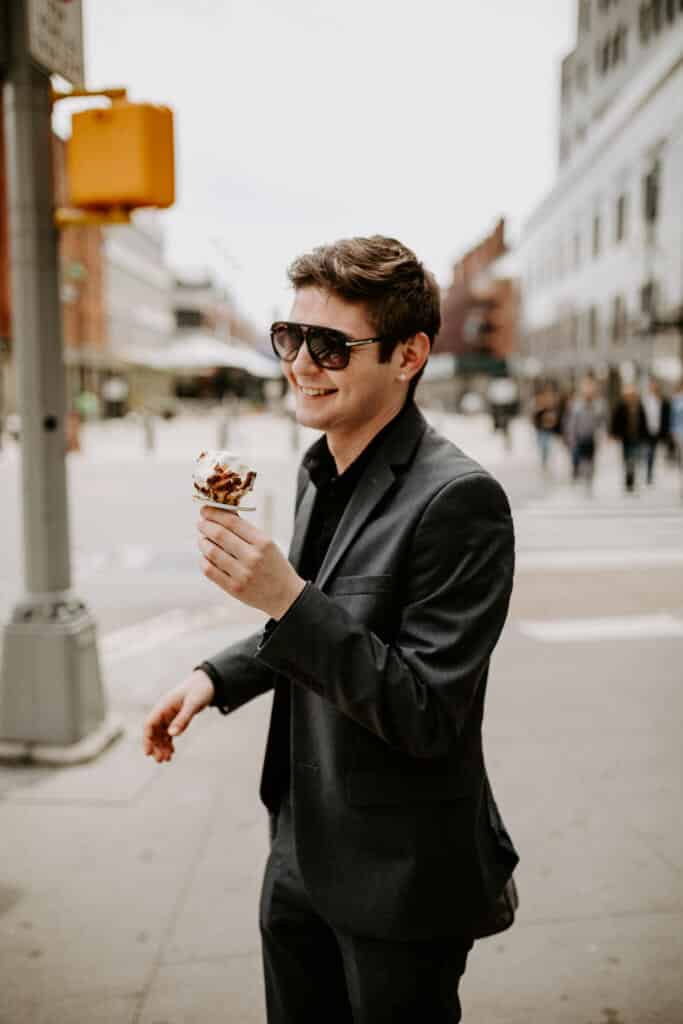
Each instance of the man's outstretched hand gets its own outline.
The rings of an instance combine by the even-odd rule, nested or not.
[[[173,737],[183,733],[194,716],[210,704],[214,696],[214,685],[204,671],[196,668],[186,681],[165,695],[155,706],[145,720],[143,735],[143,750],[145,754],[153,757],[159,763],[170,761],[174,753]]]

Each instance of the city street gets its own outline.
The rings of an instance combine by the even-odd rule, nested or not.
[[[267,826],[257,789],[270,698],[266,695],[227,719],[207,711],[180,740],[174,762],[159,766],[140,753],[141,724],[148,707],[206,656],[261,625],[265,617],[223,596],[199,574],[194,525],[199,508],[191,499],[192,459],[219,440],[219,421],[209,412],[156,423],[155,450],[146,451],[142,426],[131,419],[87,425],[81,453],[68,455],[74,588],[98,620],[100,654],[111,708],[124,718],[125,735],[93,763],[69,768],[0,764],[0,962],[0,1024],[256,1024],[264,1019],[257,918],[258,892],[267,850]],[[521,903],[515,929],[475,945],[461,990],[466,1024],[679,1024],[683,1021],[683,806],[680,800],[683,627],[683,513],[680,472],[660,458],[655,486],[628,497],[622,494],[618,449],[610,444],[601,449],[593,495],[569,483],[565,452],[556,448],[548,477],[541,477],[529,424],[515,421],[509,450],[484,416],[458,417],[427,410],[430,421],[499,477],[512,500],[518,543],[518,570],[510,617],[492,663],[485,733],[487,763],[499,804],[522,857],[517,876]],[[230,423],[226,443],[259,472],[250,519],[286,547],[290,535],[296,463],[315,435],[269,413],[249,413]],[[0,454],[0,485],[5,511],[0,557],[0,619],[4,624],[21,592],[20,468],[15,444],[7,440]]]

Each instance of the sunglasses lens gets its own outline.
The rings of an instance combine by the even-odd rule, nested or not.
[[[349,361],[349,351],[345,343],[345,337],[339,332],[324,328],[310,328],[308,334],[308,344],[313,358],[321,367],[332,370],[345,368]]]
[[[292,361],[295,359],[303,340],[303,333],[300,327],[294,324],[289,324],[282,323],[278,324],[274,324],[271,329],[271,339],[274,350],[278,357],[286,361]]]

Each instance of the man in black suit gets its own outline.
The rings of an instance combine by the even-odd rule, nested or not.
[[[275,690],[260,793],[271,817],[272,845],[263,883],[260,916],[269,1024],[400,1024],[417,1020],[437,1024],[461,1020],[457,986],[469,951],[518,860],[496,806],[484,765],[481,729],[489,661],[506,617],[513,579],[514,539],[509,507],[502,489],[486,471],[427,425],[412,398],[440,323],[438,286],[409,249],[394,240],[375,236],[326,245],[296,260],[289,271],[295,294],[290,321],[274,323],[270,334],[295,397],[297,421],[323,433],[304,456],[298,479],[294,536],[287,560],[270,538],[237,515],[204,507],[198,524],[203,573],[223,591],[271,616],[263,631],[212,656],[153,709],[145,726],[144,749],[159,762],[171,760],[174,740],[197,712],[212,704],[228,715],[259,693]]]

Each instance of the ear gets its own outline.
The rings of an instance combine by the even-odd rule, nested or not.
[[[398,344],[393,352],[392,357],[397,379],[401,381],[408,381],[418,373],[426,363],[430,353],[430,344],[428,336],[424,332],[420,332],[405,341]]]

